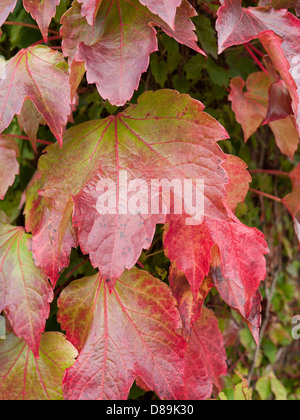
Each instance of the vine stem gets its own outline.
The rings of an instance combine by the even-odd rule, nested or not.
[[[249,44],[244,44],[245,49],[246,49],[249,54],[253,59],[254,61],[260,68],[265,74],[269,75],[268,71],[267,70],[262,64],[257,57],[253,52],[252,49],[247,45]]]
[[[289,173],[283,171],[275,170],[257,169],[253,170],[249,170],[249,173],[252,174],[257,174],[262,173],[271,175],[280,176],[284,176],[289,177]]]
[[[40,30],[40,29],[37,25],[29,24],[21,22],[7,21],[6,21],[2,24],[4,25],[17,26],[28,27],[28,28]],[[60,35],[59,34],[57,31],[50,29],[49,28],[48,32],[56,35]]]
[[[265,54],[250,43],[246,44],[258,55],[262,58],[264,58],[266,54]]]
[[[12,134],[8,134],[4,133],[3,135],[19,139],[21,139],[25,140],[30,141],[29,137],[25,136],[18,135]],[[50,145],[54,143],[49,141],[38,139],[36,139],[36,142],[47,145]]]
[[[48,38],[48,42],[51,41],[60,40],[63,38],[60,35],[56,35]],[[44,39],[40,39],[42,40],[36,42],[31,45],[32,46],[34,46],[45,43]],[[53,48],[52,46],[51,48]]]
[[[255,194],[262,196],[266,198],[268,198],[276,202],[282,203],[282,199],[280,198],[267,193],[265,193],[261,191],[250,188],[249,187],[249,191],[250,191]]]

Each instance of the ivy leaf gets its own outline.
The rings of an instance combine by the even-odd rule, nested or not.
[[[0,61],[0,74],[5,75],[2,79],[0,76],[0,133],[9,126],[15,114],[20,114],[24,103],[25,99],[29,98],[34,104],[39,112],[43,115],[45,121],[49,126],[52,132],[61,145],[62,140],[62,136],[68,117],[71,113],[70,100],[70,91],[68,67],[61,54],[45,46],[38,45],[21,50],[17,55],[8,61]]]
[[[272,8],[241,8],[241,0],[223,0],[222,5],[218,11],[218,18],[216,26],[218,32],[219,42],[219,53],[230,46],[244,44],[258,37],[267,52],[273,64],[284,81],[293,101],[293,110],[296,118],[298,131],[300,134],[300,109],[299,104],[300,82],[300,73],[299,69],[300,61],[300,20],[286,10],[275,10]]]
[[[109,117],[103,120],[89,122],[71,129],[66,133],[62,150],[57,144],[47,148],[47,154],[40,159],[39,168],[42,176],[40,190],[40,200],[38,205],[29,206],[26,218],[35,221],[45,205],[48,215],[46,220],[55,218],[60,229],[52,230],[51,239],[45,235],[41,238],[33,234],[33,252],[36,262],[43,267],[45,263],[54,264],[51,260],[47,262],[42,255],[58,255],[58,244],[61,246],[67,224],[72,212],[72,199],[75,205],[73,213],[73,224],[78,230],[79,243],[84,253],[89,253],[92,264],[100,269],[102,276],[106,279],[114,280],[120,276],[125,268],[129,269],[135,265],[143,248],[147,249],[151,244],[157,223],[164,223],[165,215],[151,212],[144,214],[122,214],[121,210],[115,206],[115,214],[104,215],[97,210],[97,203],[102,194],[97,188],[99,181],[110,179],[116,185],[116,194],[122,197],[120,182],[122,169],[126,168],[128,172],[128,181],[142,179],[150,189],[152,179],[166,179],[171,182],[174,178],[182,181],[200,179],[205,180],[205,204],[207,213],[222,219],[226,213],[223,202],[227,177],[222,167],[222,162],[225,156],[216,141],[227,138],[227,133],[219,123],[203,111],[204,105],[186,95],[179,95],[176,91],[162,90],[155,93],[147,92],[140,97],[137,106],[132,105],[119,115]]]
[[[17,145],[15,141],[9,136],[4,135],[0,136],[0,200],[4,198],[8,188],[13,185],[16,175],[19,174],[19,164],[17,158],[19,155],[19,150]]]
[[[120,278],[111,294],[103,278],[99,275],[72,282],[62,293],[59,299],[59,320],[69,339],[80,351],[80,355],[72,368],[68,370],[63,383],[65,399],[126,399],[134,380],[138,375],[162,399],[177,399],[182,391],[183,359],[185,340],[175,332],[181,325],[175,302],[168,287],[147,273],[134,268]]]
[[[24,339],[36,357],[38,357],[40,337],[45,327],[45,322],[49,315],[50,307],[49,303],[53,300],[53,291],[47,279],[35,265],[32,256],[27,247],[27,242],[30,236],[25,234],[23,228],[10,226],[4,222],[0,221],[0,312],[4,310],[13,329],[16,335]]]
[[[223,337],[218,326],[218,321],[213,312],[204,307],[202,314],[192,331],[189,339],[185,356],[185,364],[184,387],[182,398],[184,400],[204,400],[210,398],[212,394],[213,384],[221,390],[220,377],[227,375],[227,368],[226,361],[227,357],[224,345]]]
[[[245,142],[254,134],[261,124],[270,120],[269,125],[274,134],[277,145],[282,152],[292,159],[299,145],[299,135],[296,126],[295,116],[288,116],[281,114],[282,119],[277,119],[273,120],[276,113],[277,100],[272,106],[268,105],[269,91],[277,88],[271,82],[270,78],[263,72],[259,72],[250,74],[245,84],[242,78],[238,77],[232,79],[230,85],[231,92],[228,99],[232,102],[232,108],[235,114],[237,122],[241,123],[244,133]],[[284,109],[281,106],[280,112]]]
[[[55,16],[56,12],[56,8],[59,4],[61,0],[42,0],[44,1],[36,0],[23,0],[23,5],[27,12],[31,14],[32,18],[37,21],[37,23],[40,29],[45,42],[46,44],[48,40],[48,30],[51,20]]]
[[[63,334],[56,332],[46,332],[41,339],[40,349],[37,358],[32,352],[26,343],[12,333],[8,333],[5,340],[0,340],[0,400],[62,400],[62,381],[65,370],[72,366],[77,355],[76,349],[68,342]]]
[[[122,106],[131,98],[134,92],[138,87],[141,75],[149,67],[149,57],[151,53],[157,50],[156,32],[153,26],[158,26],[171,37],[201,53],[202,52],[197,45],[197,37],[194,31],[194,26],[189,18],[195,15],[195,9],[185,0],[177,11],[174,30],[157,16],[153,14],[136,0],[125,0],[121,3],[106,0],[101,2],[94,26],[89,25],[82,16],[80,6],[76,1],[63,17],[62,22],[61,34],[63,38],[63,52],[71,61],[85,62],[88,83],[95,83],[99,92],[103,99],[108,99],[113,105]]]

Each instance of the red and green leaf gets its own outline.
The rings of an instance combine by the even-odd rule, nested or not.
[[[62,19],[61,34],[63,38],[63,53],[72,61],[85,62],[88,83],[95,83],[99,92],[103,99],[107,99],[114,105],[123,106],[132,96],[139,84],[141,74],[146,71],[149,65],[149,57],[151,53],[157,50],[156,32],[153,26],[158,26],[170,36],[174,37],[179,42],[201,52],[197,44],[197,38],[194,32],[194,26],[189,18],[195,15],[195,11],[189,3],[185,0],[177,11],[174,30],[157,16],[153,14],[136,0],[127,0],[121,1],[102,0],[100,4],[96,4],[99,10],[93,26],[89,25],[81,13],[81,7],[76,1]],[[88,9],[84,8],[86,14]]]
[[[275,10],[271,7],[261,8],[241,8],[241,0],[223,0],[222,5],[218,11],[218,17],[216,28],[218,32],[219,44],[219,54],[230,46],[243,44],[257,38],[259,39],[267,52],[274,66],[284,81],[293,101],[293,110],[296,118],[298,131],[300,134],[300,109],[299,105],[300,77],[299,67],[300,61],[299,57],[300,51],[300,20],[286,10]]]
[[[62,135],[66,126],[68,117],[71,113],[70,100],[70,91],[68,67],[61,54],[45,46],[40,45],[22,50],[14,57],[7,61],[0,61],[0,73],[5,74],[5,78],[0,78],[0,132],[7,128],[16,114],[20,114],[25,100],[29,98],[41,114],[60,144],[62,141]]]
[[[38,25],[40,28],[43,37],[46,44],[48,40],[48,30],[51,20],[55,16],[56,12],[56,8],[59,4],[61,0],[23,0],[23,5],[27,12],[31,14],[32,18],[37,21]]]
[[[97,189],[98,181],[110,178],[118,187],[115,192],[120,196],[119,178],[121,169],[126,168],[132,178],[144,180],[149,187],[152,179],[204,179],[206,187],[205,194],[206,212],[213,217],[224,219],[226,212],[222,202],[225,196],[226,174],[221,165],[225,156],[216,142],[227,137],[227,133],[220,124],[203,111],[203,105],[186,95],[180,95],[173,91],[163,90],[155,93],[147,92],[140,97],[137,106],[131,106],[122,113],[103,120],[86,123],[69,130],[65,135],[62,149],[57,145],[49,146],[46,156],[40,159],[39,169],[42,175],[41,197],[36,200],[39,204],[31,207],[27,212],[27,219],[36,220],[35,214],[42,211],[41,202],[45,207],[45,220],[55,220],[55,231],[48,240],[33,233],[33,252],[36,262],[43,267],[54,262],[44,260],[44,255],[58,255],[72,209],[71,199],[74,203],[73,225],[78,231],[79,243],[84,253],[89,254],[93,265],[98,268],[105,279],[113,280],[119,277],[125,269],[129,269],[135,265],[143,249],[147,249],[151,244],[157,223],[164,223],[165,215],[140,215],[123,214],[116,208],[116,215],[101,215],[97,210],[97,201],[101,194]],[[47,230],[46,222],[41,221],[40,230]]]
[[[36,357],[38,356],[41,334],[44,332],[46,320],[49,316],[50,304],[53,298],[53,291],[47,279],[41,271],[35,266],[32,255],[27,246],[27,242],[31,236],[26,235],[23,228],[11,226],[0,220],[0,313],[4,310],[13,329],[16,335],[24,339]]]
[[[10,137],[5,135],[0,135],[0,201],[4,198],[8,188],[13,185],[16,175],[19,174],[19,164],[17,160],[19,153],[18,147],[14,140]]]
[[[74,366],[68,370],[64,380],[64,395],[66,399],[126,399],[133,382],[138,375],[161,399],[178,399],[182,391],[183,381],[183,358],[185,347],[185,340],[175,331],[182,326],[176,304],[168,287],[145,272],[135,269],[123,274],[117,283],[114,291],[110,293],[105,280],[99,275],[73,282],[63,291],[59,300],[59,320],[69,339],[79,350],[80,354]]]
[[[63,334],[55,332],[46,332],[42,337],[38,357],[33,354],[31,350],[25,342],[11,333],[7,335],[5,340],[0,340],[0,400],[63,400],[62,385],[62,380],[66,369],[72,366],[77,355],[76,349],[68,342]]]

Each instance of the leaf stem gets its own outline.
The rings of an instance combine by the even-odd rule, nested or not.
[[[244,44],[244,46],[247,51],[254,61],[260,68],[265,74],[269,75],[268,71],[267,70],[262,64],[257,57],[253,52],[249,46],[247,45],[249,44]]]
[[[3,25],[18,26],[26,27],[34,29],[40,30],[40,29],[37,25],[29,24],[23,22],[5,21],[3,24]],[[50,29],[49,28],[48,32],[56,35],[60,35],[59,34],[57,31]]]
[[[289,177],[289,173],[282,171],[276,170],[260,169],[257,169],[253,170],[249,170],[249,173],[252,174],[257,174],[262,173],[271,175],[280,176],[284,176]]]
[[[282,199],[280,198],[267,193],[265,193],[261,191],[250,188],[249,187],[249,191],[250,191],[255,194],[262,196],[266,198],[268,198],[276,202],[282,203]]]
[[[59,35],[56,35],[48,38],[48,42],[51,41],[60,40],[63,38]],[[31,45],[32,47],[37,45],[45,43],[44,39],[42,39],[36,42]],[[52,46],[51,48],[53,48]]]
[[[30,138],[26,136],[17,135],[13,134],[8,134],[4,133],[3,135],[19,139],[21,139],[25,140],[30,141]],[[38,139],[36,139],[36,142],[47,145],[50,145],[54,143],[49,141]]]
[[[258,55],[262,58],[264,58],[266,54],[265,54],[250,43],[247,43],[249,44],[245,44],[247,45]]]

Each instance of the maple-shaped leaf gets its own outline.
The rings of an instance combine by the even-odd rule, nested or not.
[[[222,165],[227,172],[228,180],[226,187],[229,212],[229,217],[225,220],[210,217],[206,212],[203,223],[199,226],[187,226],[182,216],[172,217],[165,229],[164,240],[165,253],[172,261],[176,261],[177,268],[185,273],[195,299],[197,298],[198,291],[204,279],[210,272],[212,259],[211,255],[213,247],[217,245],[221,255],[221,259],[216,266],[222,279],[227,278],[219,285],[221,297],[231,306],[237,307],[242,311],[245,318],[247,318],[252,307],[252,299],[260,283],[266,275],[265,261],[263,255],[268,252],[262,233],[246,226],[233,217],[229,210],[234,211],[238,203],[244,199],[248,190],[251,178],[246,169],[246,164],[239,159],[231,156],[226,156],[226,160]],[[248,249],[246,253],[242,250]]]
[[[5,340],[0,340],[0,400],[62,400],[62,380],[66,369],[72,366],[78,353],[71,343],[68,342],[63,334],[56,332],[47,332],[42,336],[38,358],[34,355],[26,343],[12,333],[8,333]]]
[[[261,8],[241,8],[241,0],[223,0],[222,5],[218,11],[218,18],[216,26],[218,33],[220,54],[225,49],[233,45],[244,44],[258,37],[267,52],[273,64],[284,81],[293,101],[293,110],[296,117],[298,131],[300,134],[300,109],[299,104],[300,82],[300,74],[299,70],[300,60],[300,20],[286,10],[275,10],[271,7]]]
[[[0,9],[0,26],[4,23],[9,14],[15,9],[17,2],[17,0],[1,0]],[[1,31],[0,29],[0,33],[1,35]]]
[[[293,187],[292,192],[283,198],[283,203],[287,208],[291,214],[294,220],[296,233],[300,242],[300,164],[298,164],[294,170],[289,174]]]
[[[9,136],[4,135],[0,135],[0,200],[4,198],[8,188],[13,185],[16,175],[19,174],[19,164],[17,158],[19,154],[19,150],[17,145],[15,141]]]
[[[42,0],[44,1],[36,0],[23,0],[23,5],[27,12],[31,14],[32,18],[37,21],[37,23],[40,29],[45,42],[46,44],[48,40],[48,30],[51,20],[55,16],[56,12],[56,8],[59,4],[61,0]]]
[[[68,117],[71,113],[70,100],[70,91],[68,67],[61,53],[52,50],[45,46],[38,45],[20,51],[17,55],[8,61],[0,61],[0,74],[5,74],[5,78],[0,78],[0,133],[9,126],[15,114],[20,114],[24,103],[25,99],[29,98],[43,117],[54,135],[61,145],[62,140],[62,136]]]
[[[0,220],[0,312],[4,310],[13,329],[16,335],[23,338],[37,357],[39,353],[39,344],[42,332],[44,331],[46,319],[48,318],[50,309],[50,303],[53,298],[53,291],[47,279],[44,275],[35,265],[27,246],[27,242],[30,236],[25,233],[23,228],[11,226]]]
[[[24,130],[31,142],[33,148],[36,150],[36,142],[38,129],[40,124],[44,124],[44,119],[31,100],[25,100],[20,115],[17,116],[19,125],[22,130]]]
[[[91,263],[99,269],[104,278],[113,280],[119,277],[125,268],[130,269],[135,265],[143,249],[147,249],[151,244],[157,223],[164,223],[166,215],[161,210],[157,212],[149,206],[144,213],[138,209],[135,213],[130,210],[123,193],[128,187],[128,201],[136,199],[137,188],[135,184],[139,179],[150,190],[152,180],[175,180],[182,182],[200,179],[205,181],[204,203],[205,211],[212,216],[223,219],[226,213],[223,202],[226,192],[227,177],[221,163],[226,158],[217,142],[228,137],[224,128],[215,120],[203,111],[204,107],[201,103],[177,92],[169,90],[145,93],[138,99],[138,105],[133,105],[118,115],[109,117],[103,120],[88,122],[70,129],[65,135],[63,148],[53,145],[46,149],[48,153],[40,159],[41,184],[37,189],[42,197],[26,213],[26,218],[35,221],[44,211],[48,213],[45,220],[55,220],[55,230],[51,228],[51,236],[44,234],[43,239],[34,233],[33,242],[33,254],[38,265],[53,264],[44,260],[43,255],[57,255],[61,245],[72,211],[72,199],[74,203],[73,224],[78,230],[79,243],[83,252],[90,255]],[[116,203],[111,214],[101,211],[101,203],[103,196],[102,183],[108,181],[113,184],[111,200]],[[40,228],[47,232],[49,225],[42,222]]]
[[[232,78],[230,85],[231,92],[228,99],[232,102],[232,108],[235,114],[237,122],[241,123],[244,133],[245,142],[254,134],[264,121],[270,121],[269,125],[274,134],[276,142],[281,152],[292,158],[297,150],[299,143],[299,135],[296,126],[295,118],[293,115],[289,116],[283,115],[283,119],[270,118],[276,114],[273,104],[270,108],[268,101],[270,91],[274,86],[268,76],[264,72],[260,72],[250,74],[246,82],[240,77]],[[275,90],[279,87],[275,85]],[[278,97],[276,103],[278,103]]]
[[[134,90],[138,88],[141,74],[146,71],[149,65],[149,57],[151,53],[157,50],[156,32],[153,26],[158,26],[171,37],[197,51],[202,52],[197,45],[197,38],[194,31],[195,27],[189,18],[195,15],[195,9],[185,0],[177,10],[174,30],[158,16],[153,14],[137,0],[127,0],[121,1],[102,0],[100,4],[96,3],[96,7],[100,7],[93,26],[89,25],[81,13],[81,6],[76,1],[62,18],[61,34],[63,38],[62,46],[64,54],[69,57],[69,61],[85,62],[88,83],[95,83],[102,98],[107,99],[114,105],[122,106],[132,97]],[[84,8],[85,15],[88,9]]]
[[[220,381],[220,377],[227,374],[226,354],[223,337],[218,326],[218,321],[213,312],[204,307],[200,318],[194,326],[188,341],[185,357],[184,389],[181,399],[186,400],[204,400],[210,398],[212,394],[213,384],[220,389],[222,388]]]
[[[181,325],[179,314],[169,288],[159,280],[146,273],[135,268],[121,276],[113,292],[109,293],[108,287],[104,279],[98,275],[72,282],[62,293],[59,299],[59,320],[69,339],[80,351],[79,357],[72,368],[68,370],[63,383],[65,399],[114,399],[118,400],[126,399],[133,382],[138,375],[162,399],[178,399],[182,390],[183,368],[183,358],[185,347],[185,340],[175,332]]]

